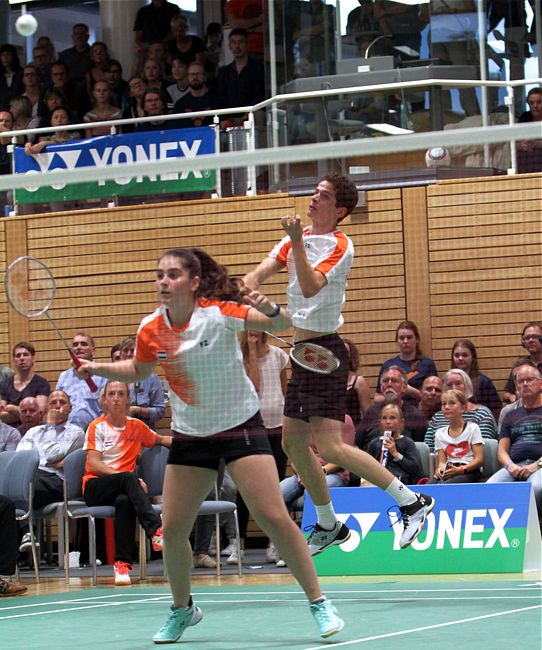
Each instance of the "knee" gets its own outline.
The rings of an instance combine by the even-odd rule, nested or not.
[[[342,440],[325,439],[323,436],[317,443],[319,455],[329,463],[340,465],[342,465],[341,451],[342,445]]]

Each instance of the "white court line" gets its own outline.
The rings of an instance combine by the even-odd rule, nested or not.
[[[451,621],[443,623],[408,629],[395,632],[368,637],[364,637],[348,641],[333,643],[333,648],[342,647],[355,644],[359,644],[371,641],[389,638],[446,627],[461,624],[513,614],[536,609],[542,608],[542,604],[534,606],[484,615]],[[303,650],[322,650],[322,644],[306,648]]]

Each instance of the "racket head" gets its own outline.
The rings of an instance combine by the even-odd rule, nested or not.
[[[38,317],[46,313],[54,302],[56,291],[56,285],[53,275],[47,266],[39,260],[30,256],[22,256],[13,261],[9,266],[4,277],[4,284],[6,296],[10,304],[16,312],[25,317],[30,318]]]
[[[295,345],[290,351],[290,357],[296,364],[309,371],[324,375],[328,375],[332,373],[340,367],[340,361],[328,348],[306,341]]]

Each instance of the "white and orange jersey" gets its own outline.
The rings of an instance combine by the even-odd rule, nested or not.
[[[354,256],[354,247],[349,237],[339,230],[319,235],[311,235],[311,225],[303,229],[303,240],[308,261],[312,268],[323,273],[328,283],[314,296],[310,298],[303,297],[296,272],[290,237],[286,235],[271,251],[268,256],[287,265],[289,277],[289,283],[287,288],[288,310],[291,314],[294,327],[320,332],[334,332],[345,323],[341,313],[344,303],[347,278]]]
[[[136,360],[145,363],[158,362],[164,370],[169,385],[173,430],[187,435],[206,436],[221,432],[243,423],[259,410],[258,396],[244,369],[242,353],[235,333],[244,329],[249,307],[226,301],[199,299],[188,324],[183,328],[174,328],[169,321],[166,308],[161,307],[142,321],[138,331],[135,355]]]
[[[94,450],[102,453],[102,461],[108,466],[119,472],[134,472],[138,456],[142,446],[153,447],[158,436],[146,424],[136,418],[126,417],[124,427],[114,427],[108,420],[106,416],[102,416],[91,422],[87,430],[84,445],[85,450]],[[85,474],[83,478],[83,490],[88,480],[92,478],[98,478],[98,474],[92,473],[87,459]]]

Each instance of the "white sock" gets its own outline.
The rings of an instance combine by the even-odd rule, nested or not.
[[[317,514],[318,525],[322,528],[326,530],[332,530],[335,526],[337,522],[337,518],[331,500],[328,504],[322,505],[315,505],[315,509]]]
[[[385,491],[387,493],[396,500],[399,506],[402,507],[414,503],[417,499],[417,495],[396,478],[393,479],[393,480]]]

